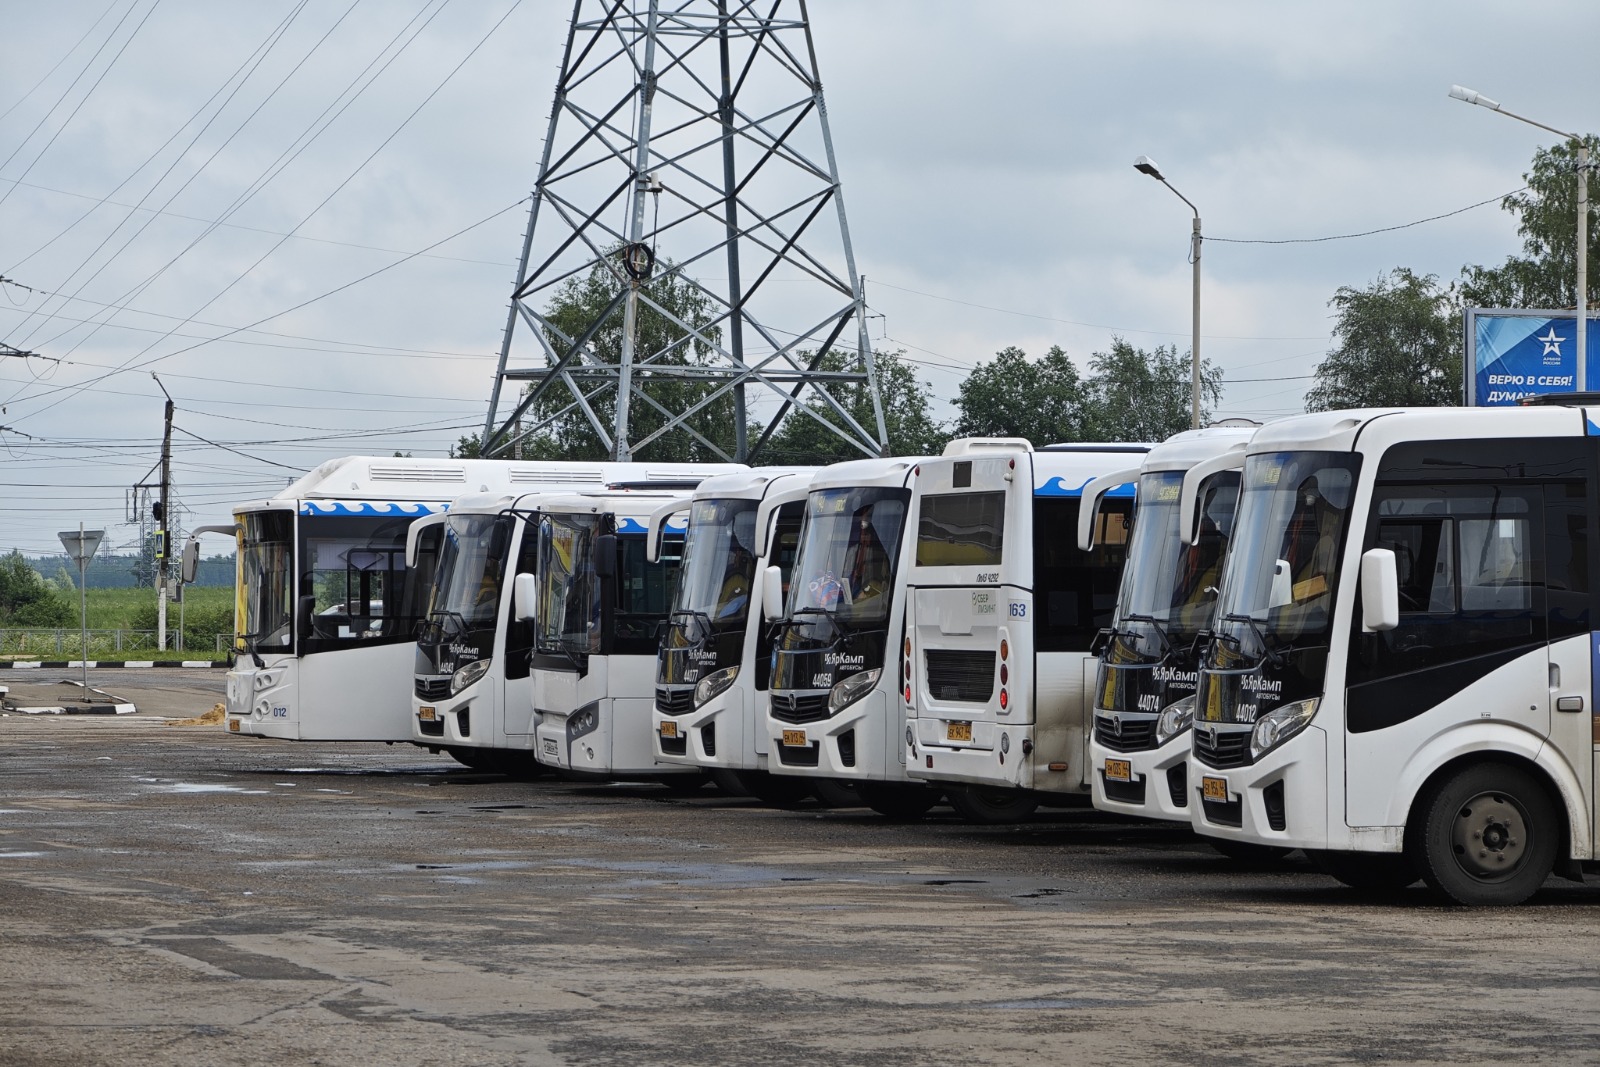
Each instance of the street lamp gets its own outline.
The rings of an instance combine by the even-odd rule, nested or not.
[[[1576,291],[1577,316],[1576,337],[1577,355],[1576,390],[1583,393],[1587,387],[1587,329],[1588,307],[1587,295],[1588,151],[1586,143],[1579,135],[1563,131],[1506,110],[1497,102],[1473,90],[1454,84],[1448,94],[1450,98],[1486,108],[1525,123],[1556,134],[1573,142],[1576,148],[1577,178]]]
[[[1201,218],[1197,208],[1165,179],[1154,161],[1147,156],[1140,155],[1134,162],[1135,169],[1159,181],[1175,194],[1193,211],[1191,258],[1193,269],[1191,371],[1191,428],[1199,429],[1201,422],[1200,293],[1202,234]]]

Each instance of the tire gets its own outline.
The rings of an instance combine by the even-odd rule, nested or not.
[[[708,771],[712,783],[722,792],[731,797],[745,797],[750,795],[739,777],[740,772],[735,771],[725,768],[713,768]]]
[[[1420,877],[1409,856],[1403,854],[1321,850],[1308,850],[1307,855],[1319,870],[1352,889],[1371,891],[1390,891],[1402,889],[1415,883]]]
[[[1243,863],[1268,863],[1283,859],[1292,852],[1292,848],[1217,838],[1208,838],[1206,842],[1224,857]]]
[[[1525,770],[1504,764],[1483,763],[1465,767],[1426,792],[1418,802],[1407,837],[1415,867],[1435,892],[1456,903],[1469,906],[1504,906],[1523,902],[1540,887],[1552,871],[1561,834],[1558,810],[1543,782]]]
[[[922,818],[940,799],[940,792],[927,786],[901,783],[864,782],[856,783],[856,790],[863,804],[879,814],[893,819],[913,820]]]
[[[864,806],[864,802],[854,784],[840,779],[825,778],[812,780],[813,792],[822,806],[829,808],[848,808]]]
[[[686,797],[698,794],[710,780],[709,775],[704,772],[693,774],[678,774],[660,778],[661,783],[672,795]]]
[[[1016,789],[955,786],[948,789],[947,798],[954,809],[967,822],[988,825],[998,825],[1023,821],[1039,807],[1039,799],[1030,793]]]
[[[793,808],[812,798],[814,793],[812,780],[803,777],[778,775],[763,771],[735,771],[744,793],[771,807],[784,808]]]

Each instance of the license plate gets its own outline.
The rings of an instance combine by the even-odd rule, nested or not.
[[[947,727],[947,741],[971,742],[972,738],[972,724],[968,722],[948,722]]]
[[[660,724],[660,736],[663,738],[673,739],[678,737],[678,724],[674,721],[662,721]]]
[[[230,719],[228,722],[228,731],[237,733],[241,731],[241,720],[237,719]]]
[[[782,731],[781,742],[785,747],[806,747],[808,743],[805,730],[795,730],[787,729]]]
[[[429,706],[423,706],[419,708],[419,718],[424,721],[434,721],[436,718],[436,708]]]
[[[1204,799],[1225,802],[1229,799],[1227,780],[1223,778],[1204,776],[1202,780],[1202,794]]]
[[[542,740],[542,751],[544,755],[554,756],[558,755],[558,746],[556,740],[548,738]]]
[[[1106,759],[1104,765],[1104,774],[1106,779],[1124,782],[1131,782],[1131,769],[1130,762],[1126,760]]]

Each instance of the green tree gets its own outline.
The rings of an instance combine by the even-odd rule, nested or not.
[[[666,412],[684,412],[706,398],[721,383],[652,373],[652,368],[728,366],[712,354],[721,337],[717,306],[689,279],[673,271],[670,261],[662,260],[643,289],[638,312],[636,353],[668,353],[648,364],[635,362],[633,376],[639,392],[630,399],[630,442],[643,440],[667,422]],[[555,382],[521,420],[525,426],[552,419],[549,425],[526,438],[517,451],[517,459],[604,460],[608,453],[585,414],[575,406],[561,414],[574,400],[569,389]],[[561,333],[576,338],[612,303],[622,285],[610,268],[599,263],[588,275],[565,280],[546,309],[545,316]],[[670,431],[634,452],[637,460],[693,462],[719,461],[717,453],[684,429]],[[708,404],[686,420],[689,426],[732,456],[734,448],[734,403],[731,391]],[[590,347],[605,363],[620,363],[625,315],[619,306],[593,336]],[[608,387],[589,401],[609,436],[614,424],[617,390]],[[586,394],[595,390],[600,380],[578,374],[575,379]],[[565,352],[568,343],[552,331],[547,338],[556,351]],[[463,438],[455,451],[464,456],[469,439]],[[576,361],[568,367],[581,372],[582,363]]]
[[[482,454],[481,440],[479,434],[463,435],[455,445],[450,448],[448,454],[450,458],[480,458]]]
[[[1188,353],[1180,353],[1175,346],[1159,346],[1148,352],[1114,336],[1111,350],[1091,355],[1086,390],[1083,440],[1157,442],[1191,427],[1192,362]],[[1202,358],[1200,373],[1201,396],[1200,425],[1210,421],[1211,407],[1221,399],[1222,369]]]
[[[1576,230],[1576,202],[1575,153],[1569,141],[1536,151],[1530,172],[1523,175],[1528,188],[1503,198],[1501,207],[1518,218],[1518,232],[1523,240],[1523,255],[1509,257],[1498,267],[1468,265],[1461,270],[1460,295],[1464,306],[1519,308],[1575,308],[1576,261],[1574,254]],[[1600,298],[1600,277],[1596,277],[1595,265],[1600,256],[1600,235],[1593,192],[1591,192],[1588,238],[1589,250],[1588,305],[1592,307]],[[1600,157],[1600,137],[1585,137],[1591,160]]]
[[[953,428],[955,436],[1023,437],[1036,444],[1082,440],[1087,436],[1086,386],[1075,364],[1059,346],[1052,346],[1042,359],[1031,363],[1022,349],[1012,346],[999,351],[991,362],[979,363],[960,385],[956,402],[958,414]]]
[[[1460,403],[1462,388],[1460,329],[1454,298],[1432,275],[1420,276],[1400,266],[1363,289],[1341,287],[1329,303],[1336,310],[1335,347],[1316,368],[1316,381],[1306,397],[1308,411],[1363,407],[1452,405]]]
[[[938,454],[948,437],[946,429],[931,416],[931,392],[905,360],[903,351],[874,353],[890,455],[907,456]],[[805,412],[792,410],[754,459],[756,463],[780,465],[820,465],[864,457],[863,453]],[[871,397],[864,383],[831,383],[829,392],[858,424],[873,433],[877,422]],[[831,350],[817,365],[824,373],[860,369],[857,357]],[[813,398],[804,405],[832,427],[843,422],[823,401]],[[801,353],[802,360],[808,362],[812,354]],[[759,437],[752,432],[752,446]]]
[[[75,614],[67,598],[62,595],[27,562],[19,551],[14,551],[0,558],[0,625],[18,627],[56,627],[73,625]]]

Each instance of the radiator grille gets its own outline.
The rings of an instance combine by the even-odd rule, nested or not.
[[[995,679],[995,653],[991,651],[928,649],[924,654],[929,695],[941,700],[980,703],[986,703],[993,694]]]
[[[1226,769],[1244,766],[1250,762],[1248,744],[1251,730],[1227,731],[1197,728],[1194,735],[1193,750],[1196,759],[1207,766],[1219,769]]]
[[[1134,719],[1124,716],[1116,719],[1098,714],[1095,719],[1094,735],[1097,742],[1110,750],[1121,752],[1145,751],[1154,748],[1156,719],[1152,718]]]
[[[678,716],[693,710],[693,686],[676,689],[657,687],[655,691],[655,707],[665,715]]]
[[[793,724],[799,724],[820,721],[828,717],[828,693],[805,694],[790,692],[773,692],[771,699],[771,712],[774,719]]]
[[[416,696],[424,700],[442,700],[450,697],[451,676],[429,676],[417,675],[414,679],[414,691]]]

